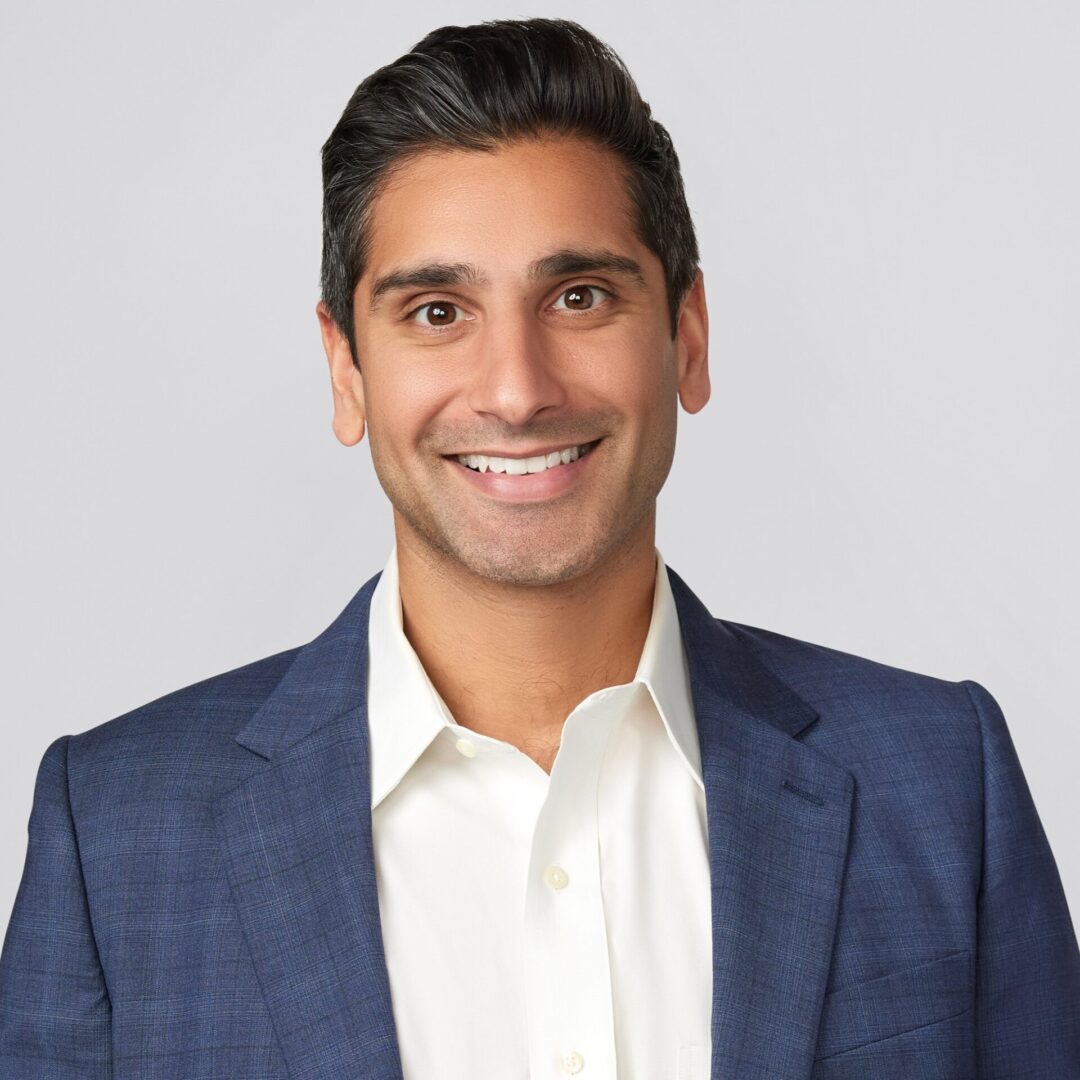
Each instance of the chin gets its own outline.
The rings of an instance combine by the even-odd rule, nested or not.
[[[645,516],[649,504],[645,499],[613,499],[606,505],[567,512],[567,507],[522,506],[520,515],[462,515],[459,507],[441,506],[434,501],[420,505],[417,500],[396,502],[395,507],[413,535],[441,561],[495,584],[525,587],[557,586],[588,575],[616,559]]]
[[[502,585],[529,587],[556,586],[587,574],[607,558],[615,538],[610,531],[579,526],[574,529],[545,529],[535,524],[530,529],[466,529],[458,522],[456,528],[441,528],[433,521],[413,521],[414,531],[445,560],[482,579]]]
[[[569,546],[542,540],[538,543],[534,540],[518,545],[467,542],[453,545],[447,554],[475,575],[498,584],[530,587],[558,585],[582,576],[601,562],[605,554],[604,545],[583,545],[579,537],[577,543]]]

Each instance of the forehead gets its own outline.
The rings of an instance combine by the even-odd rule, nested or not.
[[[368,226],[368,255],[362,281],[368,281],[395,264],[432,260],[474,263],[493,275],[516,272],[538,254],[566,248],[605,248],[644,259],[649,254],[637,238],[634,209],[627,189],[627,169],[616,154],[591,141],[574,136],[547,136],[506,143],[491,151],[429,149],[410,157],[392,169],[373,199]]]

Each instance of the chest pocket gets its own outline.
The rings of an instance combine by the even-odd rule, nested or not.
[[[821,1060],[887,1038],[961,1014],[971,1007],[974,989],[974,955],[971,950],[963,949],[915,966],[902,969],[868,981],[839,989],[825,995],[815,1060]]]

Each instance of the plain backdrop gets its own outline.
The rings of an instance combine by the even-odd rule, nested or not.
[[[1080,651],[1077,378],[1080,350],[1080,75],[1080,4],[1064,2],[729,2],[635,7],[611,0],[538,9],[491,3],[5,3],[0,28],[0,208],[3,738],[0,766],[0,928],[6,926],[21,875],[36,771],[46,747],[187,684],[312,639],[385,561],[392,539],[390,512],[363,444],[347,450],[332,436],[330,384],[315,317],[321,238],[320,148],[358,82],[441,24],[538,15],[574,17],[618,50],[677,147],[699,236],[710,310],[713,401],[697,416],[682,414],[676,463],[659,503],[658,547],[715,614],[950,680],[979,680],[1001,703],[1075,915],[1080,920],[1078,657]]]

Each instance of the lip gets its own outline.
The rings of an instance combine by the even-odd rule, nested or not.
[[[550,453],[581,446],[591,446],[600,441],[600,438],[573,443],[550,444],[526,451],[513,453],[500,450],[471,449],[444,454],[443,456],[449,459],[455,459],[459,456],[480,455],[520,460],[538,456],[545,456]]]
[[[487,472],[481,473],[462,464],[454,456],[444,455],[450,468],[475,490],[495,500],[513,503],[541,502],[562,496],[578,485],[592,471],[591,460],[597,453],[603,440],[599,439],[588,453],[567,464],[555,466],[541,472],[521,475]],[[539,452],[524,456],[539,456]]]

